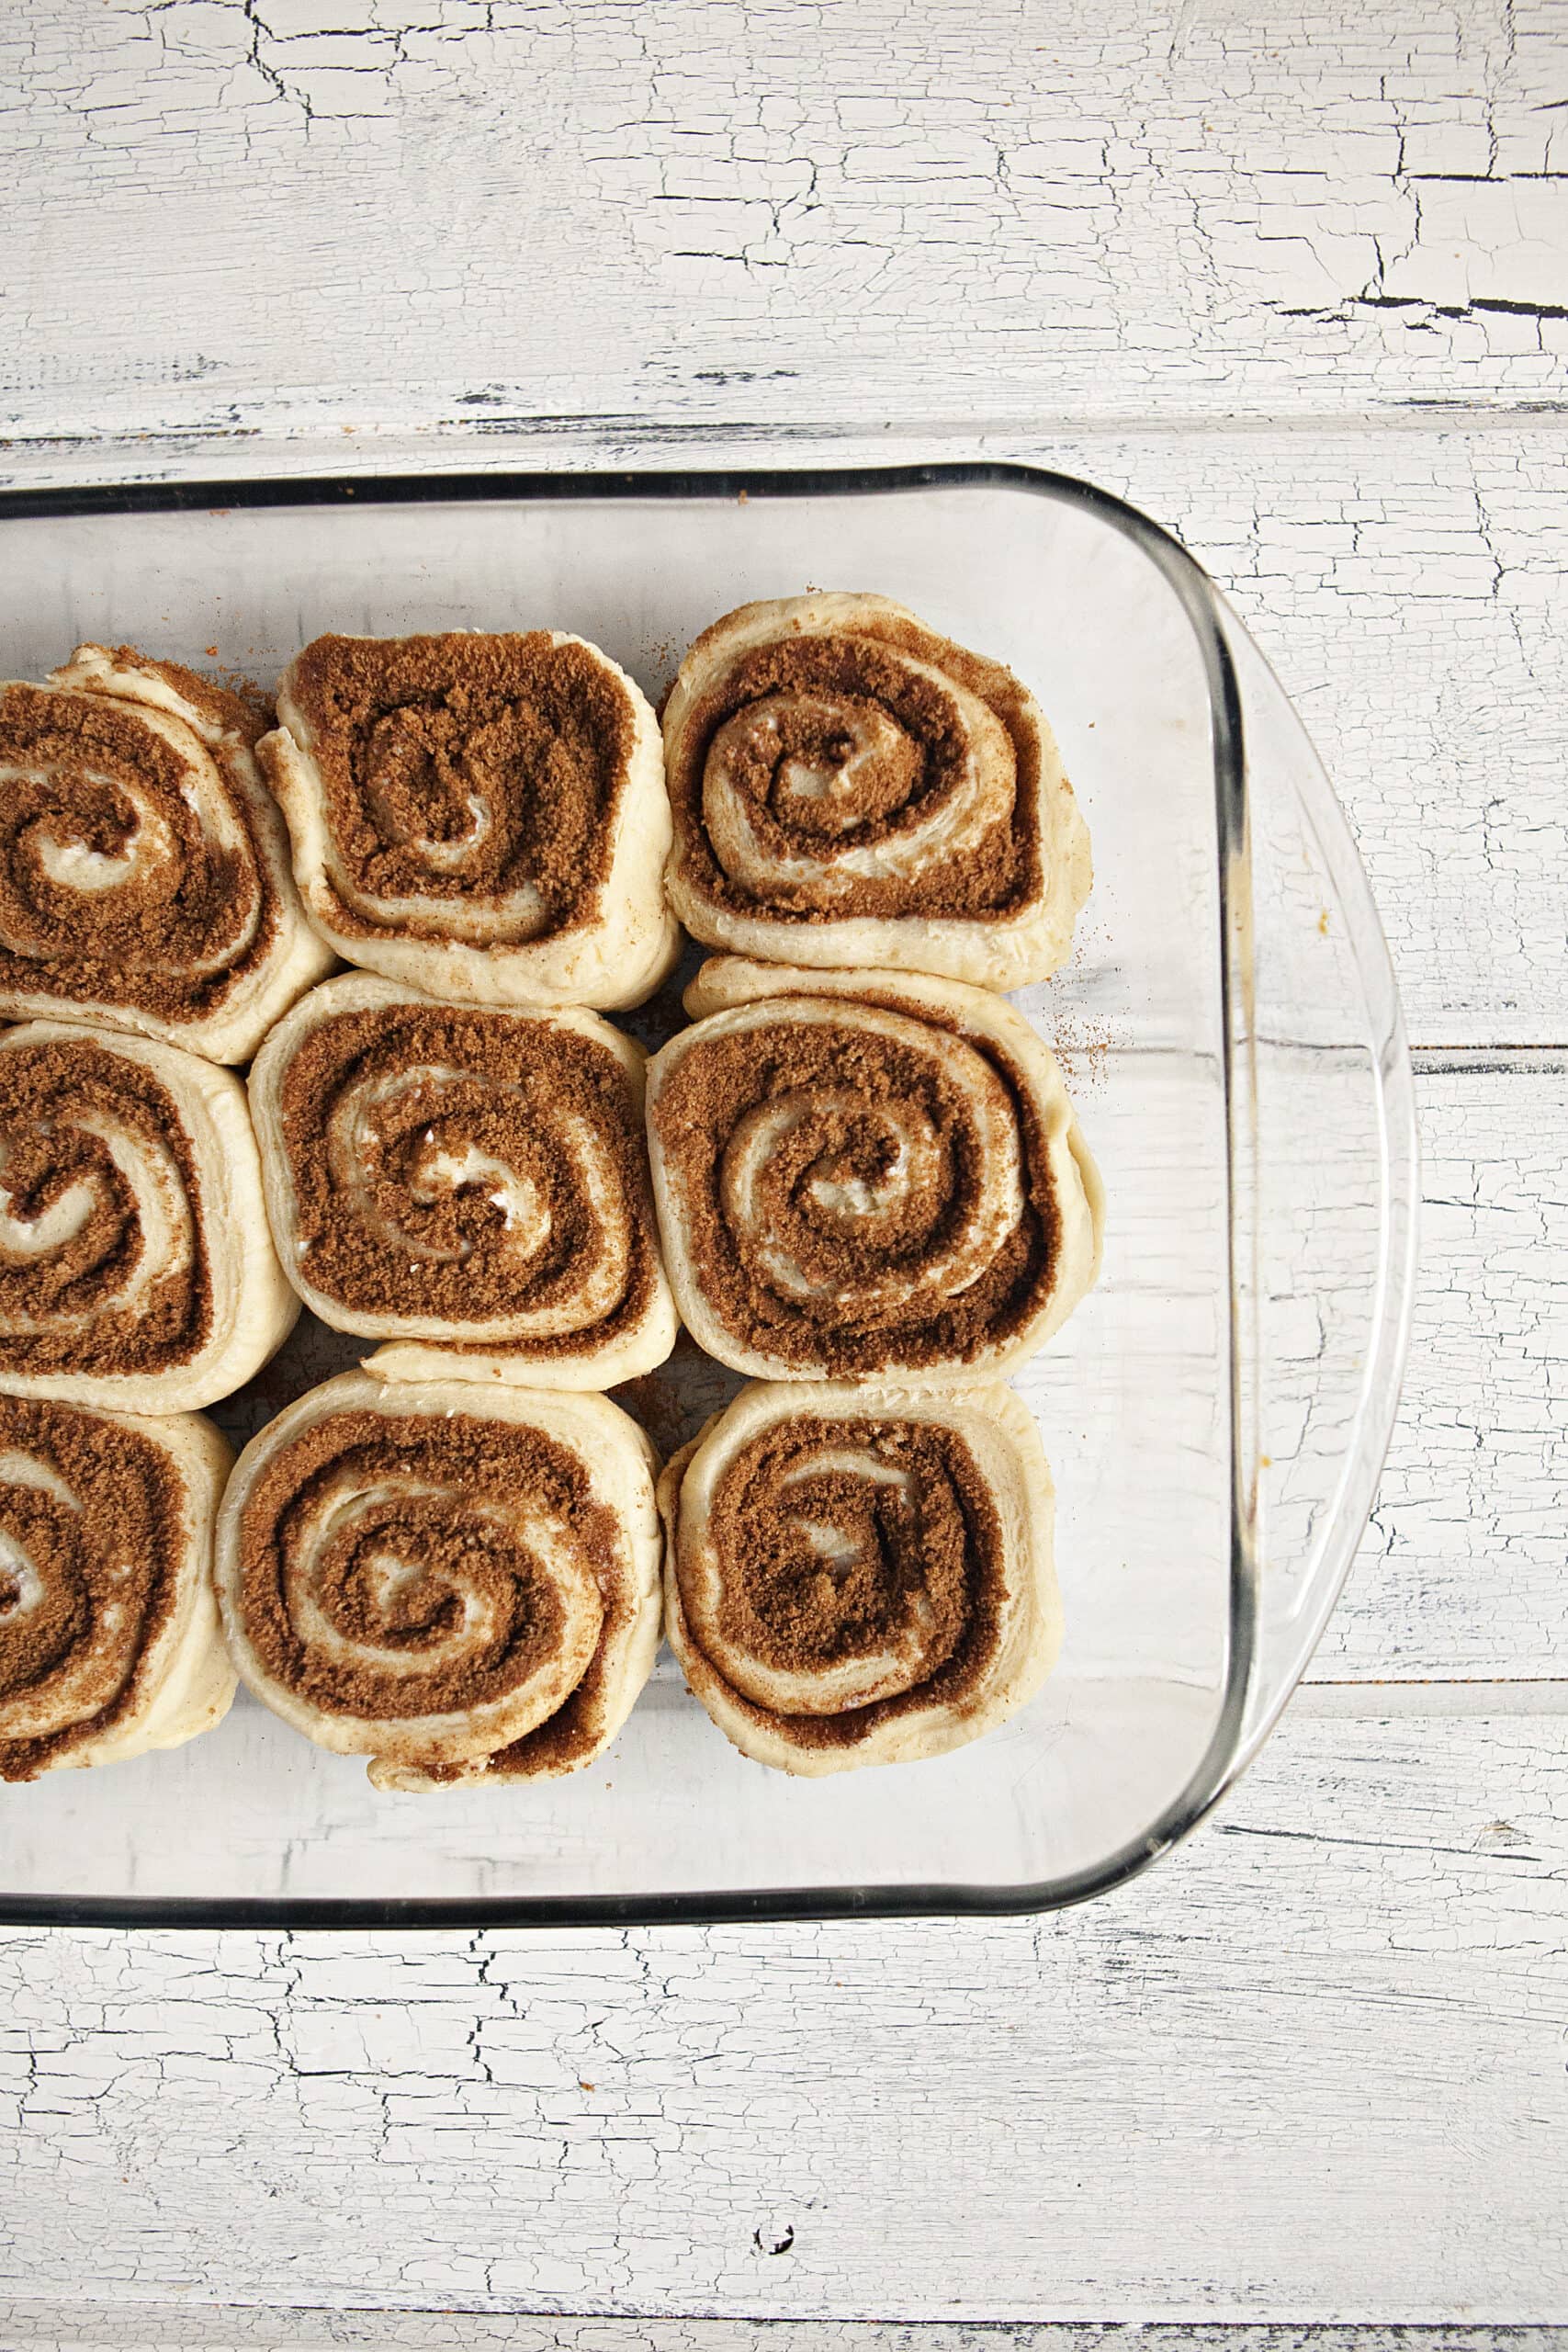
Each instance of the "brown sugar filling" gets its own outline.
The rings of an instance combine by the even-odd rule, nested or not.
[[[53,1473],[79,1505],[0,1470],[0,1529],[26,1558],[42,1589],[34,1606],[25,1606],[21,1580],[15,1573],[0,1574],[0,1702],[24,1701],[105,1634],[107,1612],[117,1611],[121,1623],[106,1644],[101,1681],[81,1719],[33,1737],[0,1739],[0,1781],[25,1781],[74,1747],[114,1727],[142,1702],[151,1647],[167,1625],[175,1602],[188,1501],[185,1482],[171,1457],[141,1433],[62,1404],[0,1396],[0,1454],[17,1454]]]
[[[548,1356],[609,1341],[642,1319],[652,1294],[657,1259],[645,1140],[622,1067],[606,1046],[545,1023],[479,1011],[396,1004],[335,1015],[309,1031],[288,1066],[281,1090],[282,1130],[295,1194],[299,1269],[314,1288],[355,1311],[424,1317],[460,1334],[465,1324],[571,1300],[602,1241],[604,1209],[583,1192],[560,1141],[564,1120],[581,1119],[631,1246],[626,1282],[612,1310],[591,1326],[499,1344]],[[549,1211],[549,1238],[535,1257],[508,1247],[507,1207],[483,1175],[453,1187],[422,1183],[420,1168],[443,1150],[457,1159],[474,1150],[528,1182]],[[361,1197],[345,1189],[329,1145],[332,1114],[348,1088],[372,1087],[402,1072],[413,1081],[384,1096],[370,1117],[372,1147],[352,1171]]]
[[[0,767],[8,772],[0,803],[0,1000],[42,994],[123,1007],[171,1021],[212,1013],[265,961],[276,937],[280,913],[248,801],[217,772],[243,839],[228,848],[209,838],[183,789],[188,763],[128,701],[14,684],[0,695]],[[134,860],[125,877],[99,889],[74,887],[68,878],[70,853]],[[153,827],[143,827],[138,804],[153,810]],[[186,675],[169,665],[183,692]],[[209,689],[226,705],[237,699]]]
[[[559,934],[594,920],[610,870],[615,830],[634,741],[633,713],[625,688],[589,648],[537,631],[521,634],[446,634],[388,641],[322,636],[293,665],[290,692],[310,729],[310,749],[323,780],[327,820],[337,859],[353,889],[370,897],[416,897],[434,902],[428,915],[400,917],[398,928],[414,936],[445,937],[438,902],[485,902],[530,885],[543,899],[544,918],[533,936]],[[340,902],[333,918],[350,932],[375,932],[378,922]],[[455,854],[450,863],[422,854],[421,843],[440,844]],[[476,834],[475,802],[485,811],[482,833]]]
[[[337,1412],[308,1428],[265,1464],[246,1501],[241,1525],[241,1605],[247,1635],[269,1675],[322,1708],[369,1720],[464,1712],[506,1695],[554,1653],[563,1612],[546,1564],[526,1541],[530,1509],[563,1525],[569,1541],[608,1596],[619,1571],[617,1527],[614,1511],[593,1499],[587,1470],[569,1448],[530,1427],[463,1414],[439,1419],[358,1410]],[[312,1597],[345,1642],[397,1650],[414,1663],[407,1675],[378,1674],[370,1657],[333,1655],[301,1635],[289,1612],[286,1587],[291,1575],[308,1576]],[[465,1591],[483,1595],[494,1603],[495,1637],[466,1644],[455,1658],[433,1655],[460,1629]],[[323,1504],[345,1485],[373,1498],[318,1547],[316,1537]],[[414,1573],[389,1581],[384,1569],[389,1557]]]
[[[962,1089],[945,1079],[940,1061],[858,1026],[848,1012],[840,1025],[791,1022],[783,1008],[776,1023],[697,1041],[675,1066],[651,1114],[684,1220],[689,1251],[702,1295],[737,1341],[793,1363],[824,1364],[834,1376],[869,1376],[890,1367],[968,1360],[1021,1329],[1047,1292],[1056,1259],[1060,1221],[1041,1123],[1032,1099],[992,1041],[966,1035],[1003,1081],[1014,1109],[1024,1171],[1024,1211],[977,1279],[914,1319],[900,1306],[931,1255],[942,1252],[972,1207],[981,1174],[981,1143],[967,1123]],[[855,1287],[852,1313],[834,1301],[800,1297],[776,1287],[751,1238],[733,1227],[724,1200],[725,1151],[749,1111],[796,1091],[837,1099],[786,1136],[759,1187],[770,1240],[785,1240],[796,1262],[829,1279],[836,1273]],[[936,1166],[923,1187],[912,1184],[896,1216],[872,1219],[840,1217],[819,1205],[818,1180],[881,1184],[887,1172],[887,1145],[877,1105],[918,1106],[937,1141]],[[917,1015],[941,1035],[945,1026],[914,1004],[879,998],[889,1009]],[[886,1280],[878,1297],[867,1279],[885,1268]],[[863,1107],[852,1114],[840,1106],[846,1095]]]
[[[491,1772],[540,1777],[570,1772],[603,1746],[609,1689],[609,1662],[628,1631],[637,1603],[636,1587],[621,1545],[615,1545],[613,1555],[597,1566],[604,1612],[599,1645],[581,1682],[554,1714],[519,1739],[491,1755],[484,1762]],[[474,1768],[436,1764],[425,1768],[434,1780],[464,1778]]]
[[[1035,900],[1043,885],[1038,806],[1042,745],[1024,690],[1008,671],[914,625],[888,616],[869,616],[848,636],[794,634],[744,655],[695,706],[667,769],[684,873],[716,905],[740,915],[764,910],[782,922],[820,922],[856,916],[1006,917]],[[875,843],[924,816],[953,786],[965,748],[962,722],[952,700],[897,661],[900,650],[936,669],[990,706],[1012,741],[1017,784],[1010,815],[960,854],[944,851],[923,872],[851,879],[828,905],[790,904],[784,893],[762,902],[724,869],[703,821],[703,777],[716,738],[737,714],[773,697],[802,694],[840,705],[848,719],[872,707],[893,719],[898,746],[886,759],[866,763],[857,807],[840,816],[842,803],[791,799],[787,810],[774,786],[780,764],[790,758],[831,766],[842,749],[812,714],[794,715],[781,705],[772,755],[755,753],[730,772],[761,840],[774,849],[830,857],[835,839]]]
[[[16,1220],[40,1220],[76,1186],[88,1188],[86,1216],[53,1248],[32,1257],[0,1245],[0,1366],[12,1374],[155,1374],[188,1362],[209,1341],[212,1323],[212,1292],[198,1176],[189,1137],[173,1096],[149,1069],[98,1045],[85,1035],[0,1052],[0,1189]],[[186,1264],[154,1274],[130,1304],[115,1303],[136,1272],[147,1242],[134,1193],[106,1141],[87,1122],[96,1121],[172,1160],[189,1211],[191,1252]]]
[[[730,1688],[729,1695],[758,1724],[783,1723],[793,1741],[804,1747],[851,1747],[898,1715],[933,1707],[962,1714],[984,1686],[997,1654],[1005,1566],[1001,1525],[988,1486],[963,1436],[950,1428],[886,1419],[830,1419],[804,1412],[761,1433],[739,1451],[718,1481],[706,1535],[718,1558],[723,1583],[718,1639],[773,1668],[812,1672],[899,1644],[917,1652],[919,1677],[907,1690],[835,1713],[777,1715]],[[829,1448],[867,1454],[906,1476],[910,1492],[843,1470],[795,1470]],[[802,1521],[830,1527],[842,1541],[842,1554],[829,1566],[810,1541]]]

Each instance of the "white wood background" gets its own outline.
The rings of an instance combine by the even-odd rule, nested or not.
[[[1355,823],[1393,942],[1423,1079],[1427,1269],[1404,1414],[1365,1553],[1310,1679],[1257,1769],[1194,1842],[1124,1894],[1048,1921],[385,1939],[8,1932],[0,1939],[0,2270],[6,2345],[739,2347],[818,2352],[924,2347],[1118,2346],[1132,2322],[1139,2348],[1368,2345],[1327,2324],[1416,2322],[1432,2346],[1533,2344],[1568,2314],[1568,1721],[1563,1408],[1568,1246],[1568,10],[1557,0],[18,0],[0,17],[0,121],[10,219],[0,250],[0,474],[22,481],[330,467],[676,461],[683,454],[1035,455],[1132,493],[1216,569],[1306,714]]]

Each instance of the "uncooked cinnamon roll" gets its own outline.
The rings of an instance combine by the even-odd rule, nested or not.
[[[290,870],[287,832],[259,775],[253,746],[266,723],[241,699],[175,664],[84,644],[44,686],[16,683],[0,687],[0,1010],[12,1018],[50,1013],[152,1035],[223,1063],[246,1060],[270,1024],[334,960],[306,922]]]
[[[821,974],[718,957],[705,965],[684,999],[697,1023],[662,1048],[648,1073],[650,1157],[668,1268],[682,1317],[700,1346],[737,1371],[776,1379],[874,1378],[950,1387],[994,1378],[1038,1349],[1084,1295],[1099,1272],[1102,1190],[1051,1054],[1014,1008],[987,992],[921,976]]]
[[[266,1227],[259,1159],[242,1087],[231,1072],[164,1045],[73,1024],[39,1020],[0,1036],[0,1391],[155,1413],[197,1409],[231,1394],[276,1350],[295,1321],[299,1305],[278,1267]]]
[[[352,973],[316,989],[275,1029],[252,1069],[250,1090],[277,1253],[302,1300],[329,1326],[391,1342],[372,1362],[383,1376],[493,1378],[536,1385],[602,1388],[652,1369],[671,1352],[678,1324],[660,1251],[647,1167],[641,1049],[591,1012],[518,1012],[437,1004],[394,982]]]
[[[560,631],[518,634],[456,633],[388,639],[326,635],[290,663],[278,685],[279,730],[263,740],[259,754],[289,824],[296,872],[311,921],[344,958],[443,997],[505,1004],[625,1006],[640,1003],[671,967],[678,940],[660,878],[671,833],[657,722],[638,687],[598,649]]]
[[[878,595],[835,594],[748,605],[713,625],[688,650],[664,708],[665,758],[675,827],[668,885],[676,913],[701,942],[808,967],[923,969],[999,989],[1046,977],[1063,961],[1091,879],[1088,836],[1049,729],[1032,695],[1009,671],[931,631],[904,608]]]
[[[1056,1658],[1061,1618],[1053,1561],[1054,1487],[1032,1419],[1015,1394],[998,1386],[951,1398],[838,1384],[807,1392],[791,1385],[754,1384],[671,1463],[659,1486],[666,1526],[666,1631],[694,1694],[735,1745],[756,1760],[804,1776],[941,1755],[983,1736],[1032,1698]]]
[[[38,1399],[0,1396],[0,1780],[22,1782],[58,1768],[95,1766],[182,1744],[220,1722],[231,1704],[236,1681],[222,1640],[209,1575],[213,1520],[231,1456],[219,1431],[196,1416],[137,1419]]]
[[[659,1642],[660,1546],[650,1446],[631,1419],[602,1396],[481,1389],[457,1382],[397,1385],[350,1373],[309,1393],[256,1436],[242,1455],[223,1502],[217,1539],[217,1584],[231,1650],[242,1679],[268,1706],[323,1748],[371,1757],[377,1784],[405,1789],[565,1774],[592,1759],[615,1735],[648,1677]]]

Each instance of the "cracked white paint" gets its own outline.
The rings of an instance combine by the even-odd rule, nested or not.
[[[329,2346],[390,2352],[1407,2352],[1411,2333],[1402,2328],[1224,2324],[1194,2325],[924,2322],[917,2332],[894,2323],[525,2317],[454,2312],[409,2313],[192,2308],[182,2304],[140,2302],[97,2314],[73,2307],[35,2303],[12,2307],[13,2341],[31,2352],[329,2352]],[[1442,2329],[1441,2352],[1558,2352],[1560,2341],[1549,2328],[1451,2325]]]
[[[4,2211],[28,2223],[6,2267],[32,2296],[315,2304],[769,2315],[1079,2316],[1519,2318],[1568,2313],[1559,2159],[1568,2111],[1562,2017],[1562,1880],[1568,1866],[1568,1723],[1288,1722],[1213,1827],[1121,1895],[1047,1921],[407,1938],[13,1934],[4,1953],[7,2120]]]
[[[906,2352],[907,2337],[855,2318],[1186,2316],[1304,2324],[1180,2339],[1227,2352],[1349,2352],[1315,2321],[1438,2320],[1443,2346],[1491,2352],[1494,2322],[1568,2319],[1561,2178],[1568,2106],[1561,1304],[1568,1089],[1558,1053],[1568,1033],[1568,729],[1560,683],[1568,605],[1561,430],[1568,346],[1568,25],[1562,0],[1308,0],[1286,16],[1224,0],[1070,9],[1056,0],[31,0],[0,17],[0,156],[19,190],[0,297],[0,465],[14,481],[418,465],[665,462],[1018,454],[1100,480],[1172,525],[1216,571],[1295,695],[1347,804],[1379,896],[1423,1067],[1427,1267],[1405,1409],[1367,1545],[1300,1703],[1213,1828],[1117,1898],[1050,1921],[450,1938],[0,1934],[0,2270],[6,2345],[518,2346],[518,2352],[736,2352],[772,2316],[766,2352]],[[1025,2339],[947,2324],[921,2335],[928,2352],[993,2352]],[[507,2322],[505,2311],[665,2315]],[[1074,2352],[1089,2339],[1067,2324],[1027,2336]]]
[[[1394,0],[1366,19],[1337,0],[1308,0],[1286,20],[1226,1],[1170,8],[1122,0],[1092,12],[1032,0],[862,0],[852,9],[805,0],[65,0],[9,12],[0,28],[0,87],[25,86],[0,133],[30,192],[10,307],[9,429],[28,442],[72,434],[598,416],[694,423],[740,416],[784,424],[1064,415],[1356,414],[1435,401],[1559,402],[1564,395],[1563,176],[1568,62],[1558,0]]]

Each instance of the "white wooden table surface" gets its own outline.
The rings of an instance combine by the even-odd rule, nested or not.
[[[1032,455],[1132,493],[1214,568],[1298,698],[1350,812],[1384,912],[1419,1059],[1426,1131],[1425,1281],[1404,1411],[1371,1535],[1310,1679],[1256,1770],[1195,1841],[1122,1895],[1047,1921],[389,1939],[8,1932],[0,1938],[3,2344],[739,2347],[871,2352],[923,2321],[930,2349],[1091,2341],[1087,2324],[1154,2322],[1137,2343],[1338,2347],[1425,2322],[1444,2346],[1529,2342],[1568,2313],[1568,1709],[1562,1390],[1568,1339],[1568,789],[1562,683],[1568,630],[1568,12],[1560,0],[19,0],[0,17],[0,116],[10,222],[0,246],[0,473],[25,481],[375,466],[676,461],[682,454]]]

